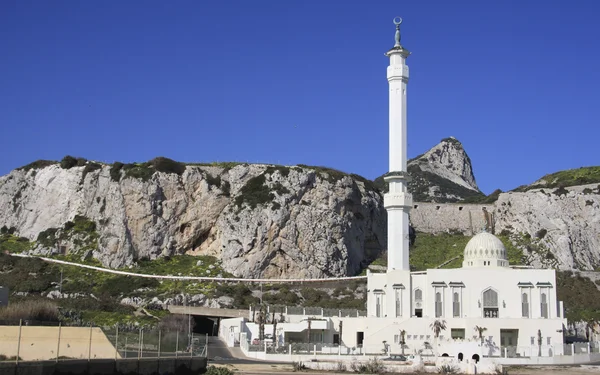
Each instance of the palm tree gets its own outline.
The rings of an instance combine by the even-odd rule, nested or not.
[[[487,331],[487,328],[478,326],[475,326],[475,331],[477,331],[481,344],[482,346],[483,344],[483,332]]]
[[[437,357],[437,349],[438,343],[437,345],[438,338],[441,332],[442,331],[446,329],[446,324],[445,320],[435,320],[434,322],[430,324],[430,328],[433,330],[435,339],[435,352]]]
[[[406,332],[405,330],[401,330],[400,333],[400,339],[401,349],[402,353],[401,353],[404,357],[405,343],[405,338]]]
[[[262,305],[261,305],[257,320],[258,320],[259,328],[259,340],[262,342],[264,339],[264,326],[266,322],[266,318],[264,309]]]

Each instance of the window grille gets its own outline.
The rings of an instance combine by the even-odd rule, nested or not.
[[[542,293],[541,296],[541,317],[546,318],[548,318],[548,308],[547,297],[546,293]]]
[[[491,289],[487,289],[483,294],[483,302],[484,318],[498,318],[498,311],[499,313],[498,304],[498,293]]]
[[[441,317],[442,315],[442,297],[440,292],[436,292],[435,297],[435,316],[437,317]]]
[[[458,292],[454,292],[453,295],[453,317],[460,317],[460,297]]]
[[[527,293],[522,293],[522,317],[528,318],[529,316],[529,306],[528,297]]]

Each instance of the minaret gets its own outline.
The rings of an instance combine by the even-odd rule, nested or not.
[[[412,205],[412,196],[407,191],[407,183],[409,179],[407,172],[407,108],[406,91],[409,74],[406,58],[411,54],[400,43],[400,26],[402,19],[397,16],[393,21],[396,26],[395,45],[385,55],[390,58],[390,64],[387,69],[387,77],[389,84],[389,171],[384,178],[389,185],[389,191],[384,197],[384,206],[388,213],[388,272],[394,270],[410,270],[409,263],[409,212]]]

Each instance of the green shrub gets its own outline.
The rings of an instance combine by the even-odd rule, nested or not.
[[[45,247],[50,248],[55,246],[57,238],[56,239],[56,234],[58,230],[58,228],[49,228],[39,233],[38,232],[37,242],[44,246]]]
[[[11,253],[20,253],[31,249],[33,246],[32,242],[29,241],[29,239],[22,237],[18,237],[8,233],[8,231],[5,233],[0,235],[0,251],[7,251]]]
[[[60,167],[64,169],[69,169],[73,167],[77,166],[78,162],[76,158],[72,156],[68,155],[62,159],[60,163]]]
[[[581,321],[592,321],[590,320],[600,321],[600,291],[590,279],[579,274],[568,271],[559,271],[556,273],[557,291],[557,299],[564,301],[565,315],[569,322]]]
[[[154,279],[121,275],[115,275],[108,279],[96,288],[99,294],[116,297],[117,296],[127,296],[132,294],[135,290],[143,288],[158,288],[160,284],[158,280]]]
[[[288,176],[290,172],[290,168],[286,166],[281,166],[276,165],[272,166],[266,167],[265,174],[273,174],[277,171],[283,176],[281,177],[286,177]]]
[[[568,194],[569,191],[562,186],[560,186],[560,187],[552,192],[552,193],[556,195],[561,196]]]
[[[38,160],[24,166],[16,168],[16,170],[21,170],[26,171],[40,169],[44,168],[48,166],[57,164],[58,162],[57,161],[49,160]]]
[[[149,180],[153,175],[155,171],[153,167],[148,163],[132,163],[123,165],[122,169],[124,172],[126,178],[133,178],[140,179],[145,182]]]
[[[124,165],[124,164],[120,162],[116,162],[111,166],[110,173],[111,179],[116,182],[120,181],[121,175],[121,171]]]
[[[264,174],[260,174],[260,175],[253,177],[241,188],[240,193],[236,198],[234,204],[240,208],[243,204],[247,204],[252,209],[256,208],[257,205],[261,205],[271,201],[274,197],[269,188],[265,183],[266,179]]]
[[[211,365],[212,366],[208,366],[206,370],[205,375],[233,375],[236,373],[230,369],[226,367],[217,366]]]
[[[173,173],[178,175],[182,175],[185,171],[186,167],[184,163],[181,163],[165,157],[156,157],[148,162],[156,171],[166,173]]]

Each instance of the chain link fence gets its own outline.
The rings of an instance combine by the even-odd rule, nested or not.
[[[21,322],[0,322],[0,360],[29,361],[44,360],[81,359],[161,358],[174,357],[205,357],[208,343],[208,336],[204,334],[198,334],[185,330],[150,329],[144,328],[123,330],[116,327],[99,327],[91,325],[86,327],[63,326],[56,322],[19,321]]]

